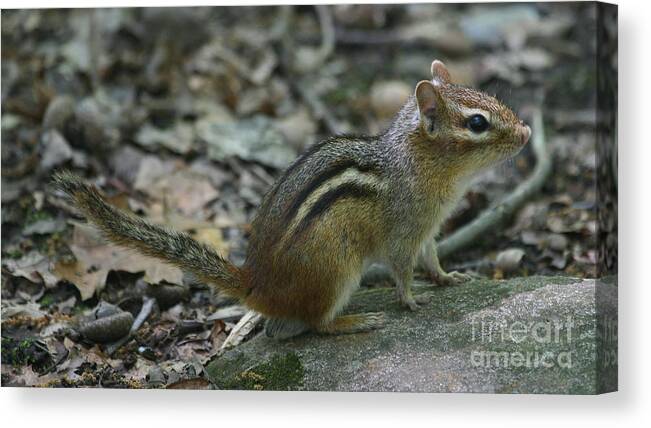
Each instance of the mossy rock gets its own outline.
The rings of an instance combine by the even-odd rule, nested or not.
[[[397,304],[393,290],[386,288],[363,290],[356,293],[347,309],[347,313],[385,311],[388,323],[384,329],[367,333],[335,336],[308,334],[287,341],[275,341],[262,334],[214,359],[206,368],[209,378],[217,387],[225,389],[280,390],[462,392],[589,394],[617,390],[616,342],[611,334],[597,335],[598,319],[616,320],[617,290],[615,281],[600,281],[558,277],[527,277],[504,281],[480,280],[456,287],[435,287],[424,284],[415,285],[416,294],[429,293],[432,301],[417,312],[406,311]]]
[[[277,354],[262,362],[250,360],[245,352],[231,352],[224,356],[220,361],[221,370],[228,372],[230,376],[212,378],[217,387],[224,389],[276,390],[297,390],[302,389],[303,384],[304,370],[299,358],[296,353]]]

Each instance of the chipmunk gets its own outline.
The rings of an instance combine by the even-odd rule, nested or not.
[[[189,235],[167,229],[121,211],[107,204],[96,189],[68,172],[58,173],[54,179],[55,185],[69,195],[78,209],[112,242],[161,259],[188,271],[266,317],[265,331],[268,336],[284,340],[309,330],[329,334],[364,332],[382,327],[385,319],[382,312],[339,315],[360,282],[364,268],[373,262],[385,263],[394,271],[398,300],[412,311],[428,301],[427,297],[412,295],[411,287],[414,265],[419,257],[434,281],[442,285],[454,285],[471,279],[468,275],[457,272],[445,273],[438,260],[434,239],[441,224],[462,196],[471,174],[515,155],[528,141],[531,131],[511,110],[494,98],[479,91],[453,84],[448,71],[441,61],[435,60],[431,65],[432,80],[420,80],[411,96],[384,133],[373,137],[336,136],[313,145],[291,164],[266,195],[252,224],[248,253],[243,267],[237,267],[217,254],[214,249],[193,239]]]

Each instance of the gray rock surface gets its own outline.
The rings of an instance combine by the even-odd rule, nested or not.
[[[322,336],[311,334],[280,342],[267,338],[262,334],[214,359],[206,368],[209,377],[218,387],[226,389],[459,392],[589,394],[617,390],[617,366],[612,357],[603,359],[604,349],[616,352],[616,339],[597,334],[597,306],[600,318],[616,320],[617,290],[615,281],[608,282],[558,277],[528,277],[503,281],[479,280],[456,287],[435,287],[417,283],[416,294],[427,293],[432,295],[432,302],[415,313],[399,308],[392,289],[382,288],[358,291],[345,312],[351,313],[385,310],[388,322],[384,329],[368,333],[337,336]],[[599,295],[599,305],[594,304]]]

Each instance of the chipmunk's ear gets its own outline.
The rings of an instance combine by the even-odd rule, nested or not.
[[[417,84],[415,91],[415,96],[418,106],[421,120],[427,119],[431,122],[436,114],[436,112],[444,108],[443,100],[438,87],[430,81],[424,80]]]
[[[434,60],[431,65],[431,70],[432,78],[440,83],[447,84],[451,83],[451,78],[449,72],[443,62],[439,60]]]

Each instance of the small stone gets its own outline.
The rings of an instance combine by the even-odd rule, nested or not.
[[[44,129],[55,129],[62,131],[66,122],[74,116],[74,102],[72,98],[68,96],[56,96],[48,105],[43,118],[43,125]]]
[[[106,125],[108,113],[96,99],[88,97],[82,100],[75,108],[75,125],[77,137],[77,144],[100,151],[108,150],[117,141],[116,130],[108,130]],[[72,140],[73,144],[76,142]]]
[[[552,256],[551,265],[555,268],[561,270],[565,269],[567,265],[567,258],[565,254],[563,254],[556,256]]]
[[[522,241],[525,245],[535,245],[537,246],[540,242],[540,238],[539,234],[533,231],[527,230],[521,232],[520,236]]]
[[[81,324],[79,330],[82,335],[91,342],[100,343],[108,343],[113,342],[127,335],[129,332],[134,320],[132,314],[128,312],[119,312],[119,313],[88,321]]]
[[[562,251],[566,249],[568,245],[568,239],[564,235],[560,234],[550,234],[547,239],[548,246],[553,250],[558,251]]]
[[[141,151],[129,145],[122,145],[110,156],[109,163],[112,169],[115,173],[117,177],[126,183],[133,184],[140,170],[140,165],[146,155]]]
[[[65,138],[58,130],[52,129],[44,133],[42,138],[43,148],[41,163],[42,169],[49,170],[62,164],[69,160],[73,157],[73,151]]]
[[[463,16],[460,21],[460,26],[465,36],[471,40],[476,44],[482,46],[496,46],[505,41],[505,39],[517,30],[521,32],[537,23],[540,19],[538,10],[534,5],[520,4],[505,4],[488,8],[478,7]]]
[[[518,269],[525,254],[524,250],[517,248],[510,248],[499,253],[496,259],[496,267],[501,270],[505,272],[510,272],[514,271]]]
[[[168,308],[180,302],[189,298],[189,287],[181,285],[163,283],[154,285],[150,284],[147,286],[148,295],[154,297],[161,308]]]
[[[376,115],[381,119],[387,119],[393,116],[404,104],[412,93],[412,88],[404,82],[398,81],[384,81],[377,82],[371,87],[370,96],[371,107]]]
[[[305,108],[300,108],[295,112],[277,121],[276,127],[286,139],[288,143],[298,150],[302,150],[305,147],[311,145],[315,138],[314,139],[317,129],[317,125]]]
[[[37,235],[42,235],[51,234],[56,232],[60,232],[64,230],[66,226],[66,222],[61,218],[50,218],[48,219],[38,220],[28,225],[24,228],[22,232],[24,236]]]

